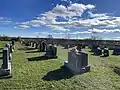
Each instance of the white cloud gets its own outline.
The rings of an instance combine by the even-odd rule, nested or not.
[[[63,31],[66,32],[71,31],[68,29],[66,29],[63,27],[55,25],[47,25],[47,27],[49,27],[53,30]]]
[[[0,17],[0,23],[5,24],[12,23],[11,19],[10,18]]]
[[[72,32],[69,34],[88,34],[92,32],[86,31],[81,32],[79,31],[75,31],[77,32]]]
[[[72,4],[72,1],[70,0],[62,0],[60,1],[66,2]]]
[[[56,21],[57,17],[62,17],[66,19],[67,18],[71,18],[72,20],[73,16],[78,16],[82,17],[81,16],[85,10],[90,9],[96,8],[94,7],[96,6],[89,4],[87,5],[75,3],[73,4],[71,4],[68,6],[67,7],[62,5],[55,5],[57,6],[50,11],[46,12],[45,13],[40,15],[40,17],[36,17],[36,20],[26,21],[28,22],[23,22],[20,24],[24,25],[36,27],[38,27],[42,25],[48,26],[53,29],[54,28],[59,29],[57,30],[62,30],[66,31],[67,30],[66,28],[62,26],[57,26],[62,24],[62,21],[61,23]],[[68,25],[66,24],[70,22],[65,22],[64,25]]]
[[[113,30],[105,29],[98,29],[95,28],[87,30],[92,33],[120,33],[120,29],[111,29]]]
[[[20,29],[26,29],[30,27],[26,25],[18,25],[16,28],[16,26],[13,28]]]

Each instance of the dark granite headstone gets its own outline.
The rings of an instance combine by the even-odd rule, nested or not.
[[[103,53],[105,57],[109,56],[109,50],[105,49],[104,49]]]
[[[2,64],[3,69],[7,69],[8,68],[9,58],[9,51],[7,47],[6,46],[3,50],[3,66]]]
[[[35,49],[38,49],[39,44],[37,43],[36,42]]]
[[[120,55],[120,48],[114,48],[113,53],[113,55]]]
[[[0,77],[5,77],[3,76],[12,77],[10,76],[11,74],[11,62],[9,60],[9,52],[7,47],[6,46],[3,50],[3,61],[2,66],[0,70]]]
[[[98,47],[98,48],[94,50],[94,55],[102,55],[102,49]]]

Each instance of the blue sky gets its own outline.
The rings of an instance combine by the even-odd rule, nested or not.
[[[0,35],[16,36],[33,37],[39,36],[40,37],[47,37],[48,33],[53,35],[53,37],[59,38],[63,38],[66,36],[65,35],[69,34],[71,38],[88,38],[92,36],[98,36],[104,39],[120,39],[120,11],[119,6],[120,0],[0,0]]]

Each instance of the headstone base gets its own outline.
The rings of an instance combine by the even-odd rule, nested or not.
[[[9,69],[2,69],[1,67],[0,72],[0,77],[6,76],[10,77],[8,76],[11,76],[11,63],[9,61],[8,68]]]
[[[68,65],[68,61],[65,61],[64,64],[64,66],[70,70],[73,74],[82,74],[90,71],[90,66],[86,66],[82,68],[76,69],[73,68]]]

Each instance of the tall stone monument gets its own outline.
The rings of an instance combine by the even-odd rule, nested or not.
[[[7,76],[11,75],[11,61],[9,59],[9,51],[7,47],[6,46],[3,50],[3,61],[2,66],[0,70],[0,77],[5,76]]]

